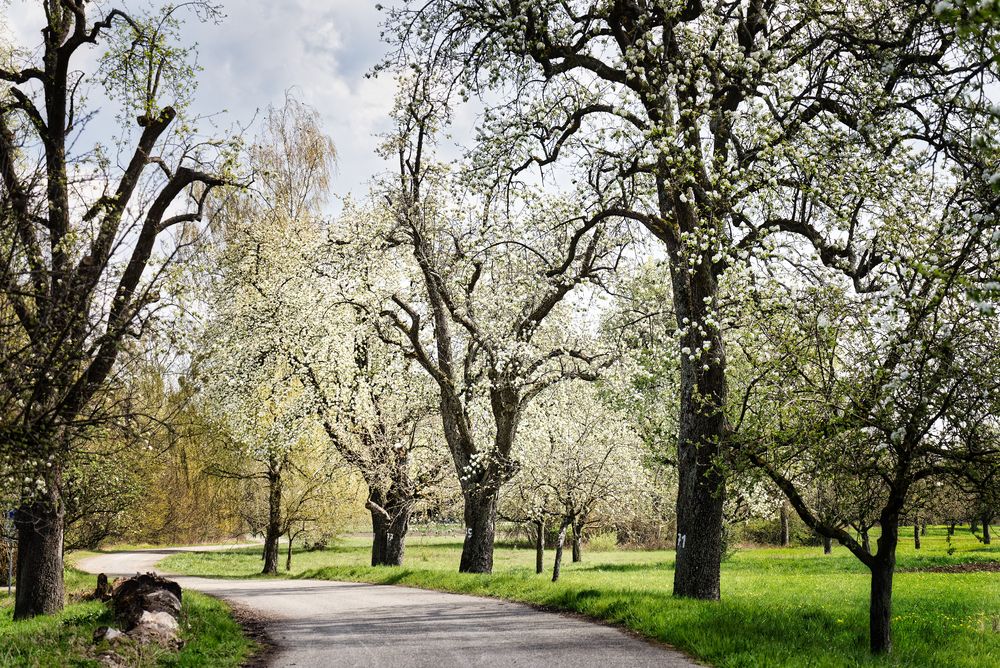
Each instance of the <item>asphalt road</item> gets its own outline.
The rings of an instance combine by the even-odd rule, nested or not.
[[[370,666],[446,668],[450,667],[563,666],[575,668],[645,667],[678,668],[698,665],[678,652],[637,639],[617,629],[509,602],[402,587],[299,579],[213,579],[176,576],[182,587],[214,595],[257,612],[266,619],[271,639],[277,646],[272,665],[308,667]],[[78,566],[85,571],[113,576],[155,571],[157,562],[177,550],[226,549],[221,546],[112,553],[81,560]]]

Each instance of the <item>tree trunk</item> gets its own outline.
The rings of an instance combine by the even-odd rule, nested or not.
[[[388,519],[381,511],[369,506],[371,516],[373,539],[371,553],[371,566],[375,566],[386,565],[386,539],[388,531]]]
[[[949,524],[947,531],[947,535],[952,536],[954,535],[957,522],[951,521]]]
[[[783,547],[788,547],[790,543],[790,537],[789,520],[787,502],[782,502],[780,509],[780,545]]]
[[[920,529],[921,536],[926,536],[927,530],[927,521],[925,520],[921,522]]]
[[[282,533],[281,520],[282,477],[276,466],[272,466],[268,476],[268,519],[265,536],[263,574],[278,574],[279,542]]]
[[[866,529],[862,530],[861,535],[862,544],[863,548],[867,553],[871,554],[871,549],[869,531],[866,527]]]
[[[388,531],[386,537],[385,565],[399,566],[403,565],[405,550],[405,542],[408,531],[412,505],[407,504],[403,507],[395,509],[391,520],[388,525]]]
[[[888,654],[891,650],[891,617],[892,599],[893,567],[880,564],[872,568],[870,603],[870,649],[873,654]]]
[[[401,566],[404,560],[405,548],[405,542],[409,527],[412,505],[408,500],[404,499],[395,503],[387,502],[383,505],[378,505],[378,501],[385,500],[381,495],[377,497],[373,494],[372,501],[369,505],[372,521],[373,539],[371,557],[371,566]]]
[[[459,571],[469,573],[492,573],[498,492],[494,490],[478,491],[481,486],[463,491],[465,504],[464,512],[465,530],[466,530]]]
[[[569,526],[569,522],[564,520],[561,524],[557,539],[552,578],[552,582],[557,582],[560,576],[563,551],[567,530]]]
[[[873,654],[889,654],[892,648],[891,631],[892,591],[896,548],[898,541],[898,519],[882,517],[882,533],[878,540],[878,553],[871,568],[870,621],[870,649]]]
[[[545,525],[544,520],[539,520],[535,521],[536,535],[535,545],[536,557],[536,574],[541,574],[544,568],[543,564],[544,558],[544,537]]]
[[[292,560],[293,544],[293,534],[290,528],[288,532],[288,541],[286,555],[286,561],[285,570],[290,572]]]
[[[825,536],[823,536],[823,548],[824,554],[832,554],[832,538]]]
[[[913,525],[914,533],[914,549],[917,550],[921,549],[921,538],[920,525],[918,520],[915,520]]]
[[[572,563],[578,563],[582,561],[582,531],[583,533],[582,523],[573,523],[573,530],[572,553]]]
[[[722,527],[724,495],[724,478],[716,463],[730,432],[723,411],[727,396],[725,351],[720,329],[711,324],[719,290],[709,254],[703,254],[701,261],[689,267],[692,260],[675,239],[668,242],[675,314],[681,332],[680,397],[678,452],[677,539],[673,594],[677,596],[718,601],[720,594],[720,571],[724,547]],[[679,219],[681,229],[692,231],[708,223],[697,219],[687,206],[675,209],[676,203],[671,189],[661,182],[658,186],[661,210],[667,218]]]
[[[21,506],[15,513],[15,524],[18,535],[15,604],[13,616],[15,620],[30,618],[38,615],[56,613],[63,609],[65,593],[64,589],[63,554],[64,511],[60,494],[61,477],[57,472],[49,481],[49,485],[44,496]]]
[[[993,518],[985,515],[981,519],[982,526],[983,532],[983,542],[986,546],[991,544],[991,529],[990,524]]]

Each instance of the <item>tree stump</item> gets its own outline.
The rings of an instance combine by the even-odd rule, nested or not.
[[[119,623],[129,632],[147,620],[156,620],[157,625],[166,626],[163,613],[174,621],[174,627],[181,612],[181,586],[172,580],[168,580],[153,573],[145,573],[115,583],[111,596],[111,606]]]

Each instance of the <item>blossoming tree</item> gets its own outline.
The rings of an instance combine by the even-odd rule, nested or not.
[[[141,336],[156,322],[160,287],[176,262],[187,255],[204,207],[214,190],[228,181],[221,143],[197,137],[183,117],[194,90],[194,48],[183,46],[179,9],[170,6],[160,15],[140,16],[78,0],[44,1],[42,43],[38,49],[17,48],[0,62],[0,236],[4,250],[0,259],[0,317],[4,334],[0,366],[0,467],[22,482],[16,520],[19,548],[15,618],[59,611],[63,605],[63,471],[79,431],[112,419],[107,396],[127,338]],[[85,127],[92,116],[85,99],[103,82],[107,100],[126,120],[121,141],[95,144],[87,151]],[[203,18],[214,18],[218,12],[209,2],[184,3]],[[86,51],[97,44],[106,52],[95,68]]]

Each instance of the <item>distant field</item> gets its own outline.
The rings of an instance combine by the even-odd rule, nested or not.
[[[1000,560],[1000,545],[984,546],[965,530],[958,530],[953,540],[954,554],[948,556],[945,527],[930,527],[919,552],[904,537],[897,562],[901,571],[895,579],[894,632],[895,652],[890,659],[872,659],[867,652],[867,614],[869,581],[866,569],[844,548],[836,546],[832,555],[822,555],[822,548],[742,549],[723,565],[723,600],[718,604],[672,598],[673,551],[585,551],[582,564],[565,564],[561,581],[553,585],[545,575],[535,575],[533,550],[498,546],[493,576],[457,574],[461,545],[457,538],[414,534],[408,544],[405,567],[375,569],[367,566],[369,545],[362,537],[347,538],[323,552],[295,552],[290,576],[406,585],[511,599],[580,613],[628,627],[648,637],[662,640],[716,666],[958,666],[975,667],[1000,666],[1000,572],[919,572],[926,568]],[[190,553],[170,556],[161,566],[174,572],[227,577],[254,577],[261,566],[258,549],[226,553]]]

